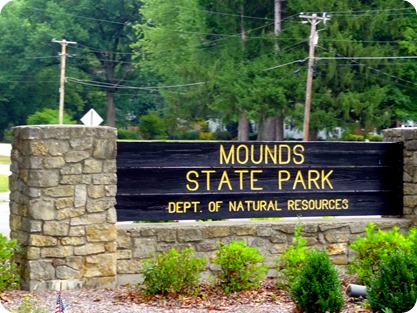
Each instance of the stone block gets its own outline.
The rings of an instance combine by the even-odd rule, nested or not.
[[[73,197],[74,195],[74,186],[68,185],[61,185],[63,186],[59,186],[52,188],[45,188],[43,191],[43,195],[46,196],[56,198],[69,197]]]
[[[134,241],[132,251],[133,258],[139,259],[146,258],[148,257],[150,253],[154,254],[156,251],[156,240],[145,238],[135,238]]]
[[[117,263],[117,274],[138,274],[141,267],[141,265],[140,261],[136,260],[118,260]]]
[[[74,255],[77,256],[84,256],[98,254],[103,253],[105,252],[105,248],[103,243],[88,243],[86,244],[78,247],[74,247]]]
[[[43,159],[42,160],[42,164],[43,168],[48,169],[60,169],[66,164],[64,158],[62,157],[48,157]]]
[[[103,242],[116,241],[117,237],[117,232],[116,225],[112,224],[94,224],[96,225],[92,225],[86,226],[86,237],[88,242]]]
[[[65,155],[65,162],[68,163],[78,163],[90,157],[90,153],[86,151],[72,150],[73,151],[68,151]]]
[[[83,173],[86,174],[94,174],[101,173],[103,170],[103,165],[102,161],[100,161],[92,159],[89,159],[84,161]]]
[[[53,221],[47,221],[44,223],[43,230],[43,234],[47,236],[54,236],[52,237],[59,236],[68,236],[69,232],[70,224],[69,226],[69,221],[57,221],[59,222]]]
[[[256,227],[254,226],[232,226],[231,229],[232,233],[233,233],[236,235],[240,236],[255,235],[256,233]]]
[[[41,249],[41,256],[43,259],[52,258],[62,258],[69,257],[73,255],[73,247],[69,246],[58,246],[56,247],[45,247]]]
[[[176,229],[168,228],[170,229],[162,229],[156,232],[156,234],[158,242],[176,242],[177,238],[177,233]]]
[[[204,239],[203,236],[201,229],[196,227],[190,228],[186,227],[188,228],[178,229],[177,233],[179,242],[189,242],[200,241]]]
[[[51,260],[33,260],[27,262],[29,277],[32,280],[38,280],[40,281],[51,280],[55,278],[55,269],[53,265],[53,261]]]
[[[29,200],[29,215],[32,219],[39,220],[50,221],[55,219],[55,208],[53,200],[45,200],[38,199],[34,200]]]
[[[328,255],[334,255],[347,254],[347,244],[345,243],[340,243],[338,244],[329,244],[325,246],[325,249]]]
[[[350,233],[348,232],[333,232],[331,231],[325,234],[324,235],[324,236],[327,242],[332,243],[338,243],[349,242],[350,237]]]
[[[85,208],[81,208],[73,209],[72,207],[68,207],[57,211],[56,215],[58,216],[56,218],[58,221],[63,220],[70,218],[78,217],[84,215],[86,212]]]
[[[60,241],[61,245],[66,246],[80,246],[85,244],[85,237],[64,237],[66,238],[61,238]]]
[[[116,258],[114,254],[98,254],[100,255],[87,256],[85,260],[85,264],[83,270],[83,277],[87,278],[96,277],[104,277],[115,276],[117,272],[116,269]]]
[[[33,170],[29,172],[28,171],[28,176],[25,180],[27,184],[31,187],[57,187],[59,183],[59,172],[56,170]]]
[[[71,219],[71,226],[75,226],[88,225],[105,223],[107,215],[106,217],[105,211],[104,213],[100,213],[88,214],[82,216],[76,217]]]
[[[57,210],[61,210],[67,208],[71,208],[74,206],[73,203],[73,197],[70,197],[66,198],[60,198],[55,200],[54,202],[54,206]]]
[[[82,173],[82,164],[66,164],[65,167],[64,165],[60,171],[61,176],[62,175],[81,175]]]
[[[46,143],[47,149],[50,155],[55,156],[62,156],[69,151],[69,142],[65,140],[47,140]]]
[[[56,269],[56,277],[59,279],[65,280],[74,279],[79,279],[81,278],[80,271],[67,266],[58,266]]]
[[[34,234],[30,236],[29,241],[29,245],[37,247],[41,247],[56,246],[58,242],[59,241],[55,238],[51,236],[38,235]]]
[[[87,212],[92,213],[103,212],[108,210],[114,207],[115,203],[115,200],[94,200],[88,199],[90,200],[87,200],[86,208]]]
[[[97,199],[105,197],[106,192],[105,191],[105,186],[101,185],[92,185],[87,187],[87,196],[93,199]]]

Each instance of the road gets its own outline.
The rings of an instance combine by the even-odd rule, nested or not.
[[[0,233],[8,237],[10,233],[9,220],[9,193],[0,193]],[[11,146],[10,144],[6,144],[0,143],[0,156],[10,156]],[[9,165],[4,165],[0,164],[0,174],[5,175],[10,175]]]

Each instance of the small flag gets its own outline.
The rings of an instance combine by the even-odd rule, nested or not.
[[[56,302],[56,305],[54,313],[66,313],[66,310],[65,305],[60,292],[58,295]]]

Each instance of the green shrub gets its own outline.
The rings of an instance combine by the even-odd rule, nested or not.
[[[154,256],[152,255],[148,258],[142,261],[142,267],[140,272],[144,277],[143,285],[145,294],[158,294],[167,295],[168,293],[179,294],[195,294],[197,290],[198,285],[201,272],[205,269],[206,260],[203,258],[192,257],[194,251],[190,248],[186,248],[179,253],[174,247],[167,252],[158,253]]]
[[[219,242],[219,248],[216,252],[216,257],[212,262],[221,266],[217,274],[220,285],[226,293],[248,289],[254,287],[258,287],[260,282],[263,278],[267,270],[267,266],[258,264],[264,260],[263,256],[259,254],[257,248],[250,247],[245,245],[244,241],[232,241],[231,243],[225,245]]]
[[[389,256],[381,262],[379,271],[376,276],[371,282],[370,287],[367,291],[367,297],[373,311],[381,312],[385,309],[391,309],[392,312],[399,313],[407,312],[415,305],[417,298],[417,260],[416,255],[406,253],[402,251],[398,251]]]
[[[125,140],[138,140],[143,139],[138,131],[122,129],[120,128],[117,130],[118,134],[118,139]]]
[[[376,225],[373,223],[369,223],[365,229],[365,237],[358,236],[357,240],[350,245],[351,248],[357,252],[349,266],[349,272],[358,274],[361,283],[368,286],[372,277],[377,271],[381,260],[385,258],[389,255],[398,250],[409,252],[416,248],[417,230],[413,228],[409,230],[408,234],[401,234],[398,227],[393,227],[391,231],[376,230]]]
[[[307,240],[301,236],[301,232],[302,228],[300,222],[297,222],[296,229],[294,235],[294,243],[290,245],[286,251],[280,255],[280,256],[277,260],[277,288],[289,288],[298,276],[305,262],[307,255]]]
[[[0,234],[0,293],[6,290],[10,289],[14,289],[19,287],[19,280],[18,269],[16,264],[13,259],[14,255],[17,250],[17,244],[16,240],[11,240],[7,239],[4,235]]]
[[[340,312],[344,305],[344,300],[341,288],[341,284],[338,278],[338,274],[329,257],[325,252],[321,252],[314,250],[309,250],[305,264],[290,290],[290,294],[297,307],[303,311],[301,312],[311,313]]]

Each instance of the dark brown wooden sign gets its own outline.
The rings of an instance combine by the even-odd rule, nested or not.
[[[301,142],[118,142],[117,169],[118,173],[117,211],[118,221],[147,220],[184,220],[277,217],[320,216],[395,215],[402,215],[402,143]]]

